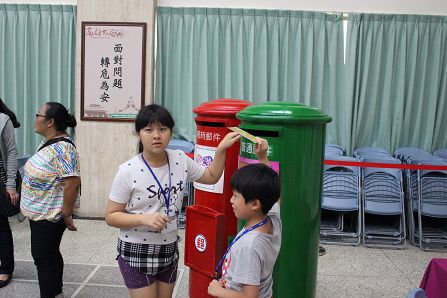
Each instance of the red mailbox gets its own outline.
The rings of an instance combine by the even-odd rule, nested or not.
[[[208,285],[214,276],[214,271],[219,261],[219,256],[224,254],[225,241],[224,236],[221,232],[224,227],[224,215],[204,206],[196,205],[186,207],[186,232],[185,236],[187,240],[185,246],[185,265],[190,267],[190,297],[208,297],[207,292]]]
[[[214,153],[218,145],[222,139],[229,131],[227,127],[237,126],[241,123],[236,117],[237,113],[251,103],[243,100],[229,99],[219,99],[204,103],[192,110],[197,114],[195,121],[197,125],[196,136],[196,146],[194,152],[194,156],[196,161],[205,165],[209,165],[214,157]],[[229,201],[232,195],[230,180],[231,176],[238,166],[239,142],[227,150],[226,156],[225,169],[220,181],[214,185],[201,185],[195,182],[194,204],[199,205],[206,206],[225,215],[225,237],[236,235],[237,221]]]
[[[190,298],[212,297],[207,294],[208,283],[212,280],[215,267],[225,251],[229,237],[235,236],[237,229],[237,220],[233,212],[230,201],[232,194],[230,180],[233,173],[238,169],[239,142],[227,150],[224,173],[218,183],[214,185],[206,185],[195,183],[194,207],[204,206],[212,210],[217,214],[222,215],[223,221],[222,226],[216,230],[211,231],[208,229],[214,229],[213,225],[198,225],[192,224],[187,211],[186,240],[185,264],[190,267]],[[252,103],[243,100],[231,99],[218,99],[204,103],[192,110],[198,115],[195,119],[197,125],[196,142],[194,153],[194,159],[204,165],[209,165],[212,161],[219,142],[229,131],[227,127],[238,126],[241,122],[236,118],[236,114]],[[198,250],[196,235],[204,235],[209,232],[216,233],[214,237],[216,247],[209,251],[215,256],[203,258],[204,254],[192,253],[191,250]],[[213,272],[208,272],[211,267]]]

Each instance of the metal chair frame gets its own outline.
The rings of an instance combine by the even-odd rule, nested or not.
[[[397,169],[380,169],[366,168],[364,171],[363,194],[362,198],[363,210],[362,214],[363,242],[367,247],[382,247],[400,249],[406,247],[406,231],[403,187],[401,170]],[[384,216],[399,216],[399,226],[396,230],[390,227],[368,227],[366,220],[366,213]],[[379,210],[387,204],[394,204],[394,209],[387,210],[387,209]],[[375,207],[367,207],[368,203]]]
[[[323,188],[322,209],[332,211],[338,213],[337,224],[330,226],[320,225],[320,242],[326,244],[358,245],[361,240],[361,205],[360,172],[358,167],[340,166],[325,166],[323,181]],[[345,216],[347,212],[357,212],[357,221],[356,230],[352,232],[348,232],[344,231],[345,227]],[[339,203],[338,206],[332,205],[324,205],[325,199],[332,200],[332,203],[337,204],[337,200],[342,200],[347,199],[351,201],[357,201],[357,204],[341,206]],[[355,159],[347,157],[340,157],[339,160],[346,160]]]
[[[429,251],[438,251],[447,252],[447,229],[435,230],[424,230],[423,223],[423,216],[441,219],[447,219],[447,171],[437,171],[417,170],[418,190],[418,204],[417,208],[418,212],[418,230],[414,237],[419,240],[419,246],[422,250]]]

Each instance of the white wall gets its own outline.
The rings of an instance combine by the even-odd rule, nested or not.
[[[404,14],[447,15],[447,0],[352,0],[316,0],[312,1],[306,0],[243,0],[216,0],[212,1],[208,0],[158,0],[158,6],[204,7],[253,8],[278,9],[303,10],[324,11],[349,12],[395,13]],[[47,3],[54,4],[76,4],[77,0],[0,0],[1,3],[36,3],[43,4]]]

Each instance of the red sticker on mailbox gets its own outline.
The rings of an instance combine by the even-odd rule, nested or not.
[[[196,249],[200,252],[202,252],[206,250],[207,243],[206,239],[202,234],[198,234],[195,238],[195,243]]]

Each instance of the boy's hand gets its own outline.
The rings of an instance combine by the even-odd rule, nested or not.
[[[233,145],[240,139],[240,135],[236,132],[229,132],[221,141],[218,146],[218,148],[225,150],[229,148]]]
[[[259,137],[256,137],[257,142],[256,143],[254,149],[255,154],[261,162],[268,161],[267,157],[268,149],[269,148],[267,140],[264,139]]]
[[[208,294],[215,297],[218,297],[220,289],[222,289],[223,288],[221,284],[218,280],[214,279],[210,282],[208,289]]]
[[[157,231],[161,231],[167,227],[167,223],[171,221],[170,220],[169,217],[165,214],[158,212],[154,212],[156,213],[148,214],[143,214],[143,216],[142,225],[150,227]]]

